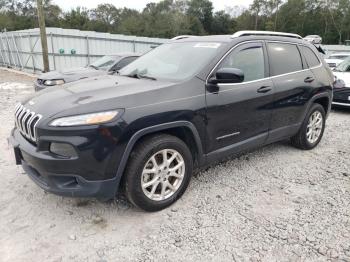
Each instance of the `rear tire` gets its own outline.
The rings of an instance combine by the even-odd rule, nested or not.
[[[306,116],[299,131],[296,135],[291,138],[291,143],[294,147],[305,150],[310,150],[316,147],[322,139],[325,128],[325,122],[326,116],[324,108],[319,104],[314,104]]]
[[[141,141],[134,149],[130,156],[126,170],[125,187],[126,194],[130,202],[143,210],[152,212],[161,210],[169,206],[175,202],[181,197],[187,188],[191,178],[193,170],[193,159],[190,151],[183,141],[176,137],[164,134],[158,134],[149,137]]]

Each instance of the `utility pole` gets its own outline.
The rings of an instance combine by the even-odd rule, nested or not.
[[[40,29],[40,33],[42,49],[43,62],[44,68],[44,72],[48,72],[49,70],[48,48],[45,22],[45,17],[43,9],[43,0],[37,0],[37,4],[38,20]]]

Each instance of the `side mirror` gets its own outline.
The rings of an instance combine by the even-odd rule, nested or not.
[[[209,81],[211,84],[230,83],[242,83],[244,80],[244,74],[242,70],[235,68],[220,68],[216,73],[215,77],[210,78]]]

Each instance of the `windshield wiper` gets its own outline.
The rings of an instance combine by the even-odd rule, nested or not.
[[[125,76],[133,78],[142,79],[142,78],[144,79],[155,80],[153,81],[157,80],[155,77],[144,75],[139,74],[135,73],[136,74],[125,75]]]
[[[95,69],[95,70],[99,70],[99,68],[93,65],[89,65],[89,67],[91,67]]]

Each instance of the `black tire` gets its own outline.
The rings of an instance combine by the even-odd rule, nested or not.
[[[184,142],[178,138],[167,134],[158,134],[156,135],[150,136],[142,140],[133,150],[131,154],[126,169],[125,176],[125,193],[130,202],[136,206],[146,211],[152,212],[159,211],[171,205],[181,197],[187,188],[191,178],[193,170],[193,160],[191,152]],[[183,177],[182,182],[177,190],[173,195],[166,199],[156,201],[151,199],[144,193],[141,185],[142,173],[145,166],[151,157],[158,152],[165,149],[175,150],[180,154],[184,161],[185,173]]]
[[[310,150],[316,147],[322,139],[325,128],[325,124],[326,116],[325,111],[322,105],[315,103],[311,108],[307,114],[298,133],[294,136],[291,139],[291,144],[295,147],[304,150]],[[320,112],[322,116],[322,123],[323,121],[321,133],[318,138],[314,143],[310,143],[308,139],[307,138],[307,131],[310,117],[317,111]]]

